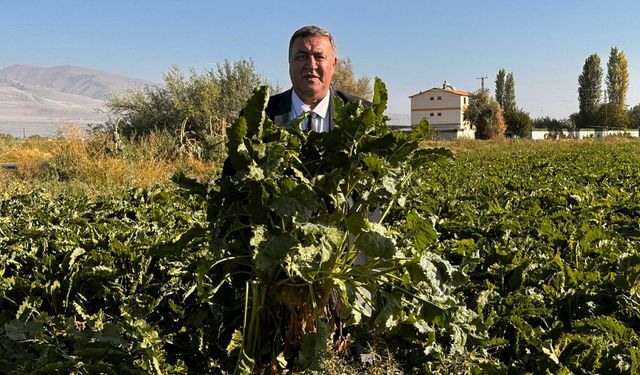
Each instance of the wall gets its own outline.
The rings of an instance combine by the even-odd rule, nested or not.
[[[533,129],[530,134],[529,139],[538,140],[560,138],[571,138],[575,139],[594,138],[599,138],[609,136],[622,136],[639,137],[639,133],[638,129],[630,129],[625,131],[619,130],[610,130],[606,131],[590,129],[582,129],[574,131],[565,131],[559,134],[557,133],[550,132],[546,129]]]

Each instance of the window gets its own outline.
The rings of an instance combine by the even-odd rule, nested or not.
[[[434,100],[434,97],[430,97],[430,100]]]
[[[430,113],[430,116],[433,117],[434,115],[434,113]]]
[[[437,116],[442,116],[442,113],[438,113]]]
[[[440,95],[439,97],[438,95],[437,100],[441,100],[442,99]]]

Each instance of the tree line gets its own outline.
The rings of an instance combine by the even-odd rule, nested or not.
[[[607,64],[606,79],[606,89],[601,88],[604,73],[599,55],[595,53],[587,57],[583,66],[583,70],[578,79],[578,89],[579,111],[574,117],[576,128],[626,129],[632,126],[637,128],[640,124],[640,105],[637,105],[630,110],[626,109],[626,100],[629,83],[628,63],[624,52],[612,46]]]
[[[191,69],[187,76],[174,65],[163,77],[164,85],[143,87],[112,98],[107,102],[110,118],[103,126],[119,135],[131,138],[144,137],[163,132],[173,139],[177,146],[175,151],[207,158],[217,158],[222,147],[227,126],[234,121],[255,87],[262,85],[269,85],[273,93],[281,90],[257,73],[253,61],[242,59],[235,62],[226,61],[213,69],[199,73]],[[501,68],[496,75],[494,96],[485,88],[473,93],[464,117],[476,127],[476,137],[480,139],[494,139],[506,136],[527,137],[532,128],[545,128],[551,131],[579,128],[623,129],[640,127],[640,103],[627,111],[625,103],[629,84],[628,65],[624,52],[612,47],[607,65],[606,90],[602,88],[603,73],[600,57],[595,53],[587,57],[578,80],[579,112],[573,114],[567,119],[558,120],[547,117],[532,119],[529,114],[517,106],[514,74]],[[356,77],[350,58],[340,59],[335,69],[333,83],[334,87],[369,100],[372,92],[371,79],[366,76]]]
[[[470,99],[469,104],[464,114],[466,120],[471,122],[476,128],[476,138],[481,139],[500,139],[506,136],[515,137],[527,137],[532,127],[533,123],[528,113],[516,106],[515,84],[515,80],[513,72],[507,73],[505,69],[500,69],[496,75],[495,86],[495,93],[494,97],[491,96],[488,89],[483,88],[473,93]]]
[[[578,93],[579,111],[570,115],[568,119],[554,119],[547,117],[532,119],[527,112],[516,106],[515,93],[515,81],[513,73],[508,73],[501,68],[496,75],[494,98],[490,95],[488,89],[480,89],[472,94],[469,105],[465,113],[465,119],[471,122],[476,128],[476,137],[480,139],[489,139],[502,138],[506,134],[525,138],[533,128],[544,128],[558,133],[564,129],[588,128],[603,129],[617,129],[640,128],[640,104],[627,110],[626,100],[629,83],[628,63],[623,51],[613,46],[610,51],[606,73],[606,89],[602,84],[604,72],[600,57],[595,53],[587,57],[578,80]]]

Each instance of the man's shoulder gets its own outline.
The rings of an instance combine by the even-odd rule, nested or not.
[[[282,92],[271,96],[270,95],[266,110],[266,113],[271,117],[281,114],[291,112],[291,89]]]
[[[274,102],[285,100],[283,99],[287,99],[290,100],[291,94],[291,89],[284,91],[277,94],[271,95],[269,99],[269,102],[276,101]]]

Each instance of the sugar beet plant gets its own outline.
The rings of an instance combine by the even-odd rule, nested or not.
[[[335,101],[335,128],[326,134],[299,130],[302,116],[281,127],[274,125],[264,112],[269,95],[267,88],[257,89],[240,118],[229,128],[228,157],[224,173],[208,193],[208,211],[213,259],[199,270],[202,294],[218,301],[225,307],[223,337],[229,338],[228,353],[238,356],[235,373],[242,374],[264,371],[280,372],[285,371],[308,372],[321,371],[324,354],[331,348],[338,352],[345,350],[346,328],[357,325],[407,337],[427,353],[440,354],[465,351],[465,346],[483,339],[474,314],[457,301],[453,290],[461,275],[446,261],[427,250],[437,239],[431,220],[413,209],[405,194],[409,186],[423,182],[421,170],[448,159],[450,152],[444,149],[421,149],[419,143],[425,130],[423,125],[413,132],[393,132],[385,125],[386,87],[377,79],[372,106]]]
[[[564,144],[539,144],[527,150],[515,143],[505,150],[497,149],[483,156],[476,153],[458,153],[455,164],[446,169],[432,170],[430,185],[416,191],[415,199],[420,199],[425,210],[437,216],[438,243],[433,249],[470,276],[463,292],[468,297],[466,305],[480,314],[495,345],[484,358],[483,373],[572,374],[639,374],[640,370],[640,229],[639,144],[635,141],[611,141]]]

